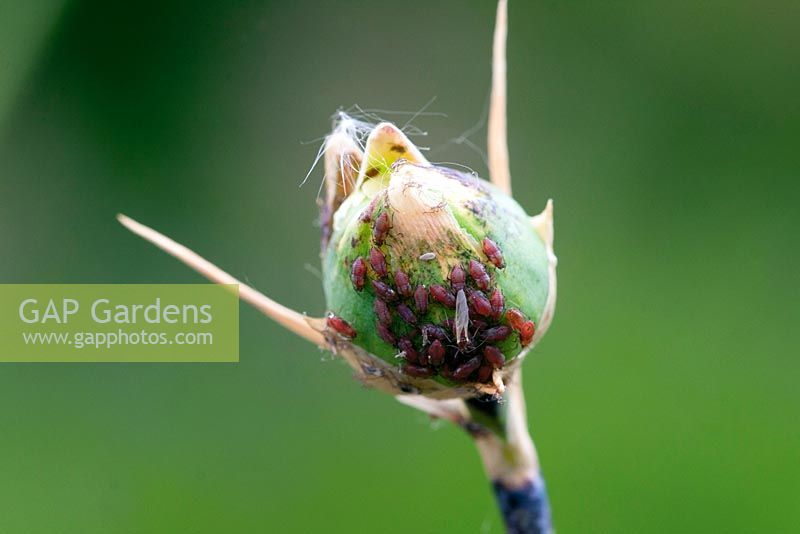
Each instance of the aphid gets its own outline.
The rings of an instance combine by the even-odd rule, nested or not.
[[[428,293],[423,285],[418,285],[414,292],[414,296],[415,306],[418,313],[423,314],[427,313],[428,305]]]
[[[515,308],[511,308],[506,311],[506,319],[509,325],[517,332],[521,332],[523,325],[527,320],[524,314]]]
[[[445,329],[437,325],[430,324],[422,325],[421,330],[423,337],[425,343],[432,339],[443,341],[446,341],[448,338],[447,333]]]
[[[483,293],[479,291],[471,291],[469,297],[469,302],[475,312],[485,317],[491,316],[493,312],[492,307],[489,301]]]
[[[482,290],[487,290],[490,284],[490,279],[483,264],[475,260],[469,260],[469,269],[470,275],[474,280],[477,286]]]
[[[373,213],[377,202],[379,197],[376,195],[369,204],[359,216],[359,221],[364,222],[362,223],[367,223],[371,222]]]
[[[486,361],[496,368],[502,368],[505,363],[505,358],[502,352],[496,347],[490,345],[486,345],[483,350],[483,354]]]
[[[446,364],[439,368],[439,374],[444,378],[451,380],[453,379],[453,373],[452,369],[449,364],[446,363]]]
[[[402,271],[395,271],[394,278],[395,284],[397,288],[398,293],[403,297],[407,297],[411,296],[413,292],[408,275]]]
[[[498,321],[501,317],[504,309],[504,297],[500,288],[496,288],[490,297],[490,302],[492,306],[492,318]]]
[[[441,285],[430,285],[430,291],[431,295],[435,300],[449,308],[454,308],[456,303],[455,296]]]
[[[485,363],[478,368],[477,381],[480,382],[489,382],[492,376],[493,372],[493,367]]]
[[[419,260],[424,261],[431,261],[435,259],[436,258],[436,254],[432,252],[428,252],[419,256]]]
[[[353,261],[351,268],[351,280],[356,290],[360,291],[363,289],[367,272],[367,265],[363,258],[359,257]]]
[[[481,332],[487,328],[488,324],[480,319],[471,319],[471,323],[473,330],[473,337],[477,337]]]
[[[333,314],[329,314],[327,317],[326,322],[328,326],[343,336],[351,339],[356,337],[357,333],[351,325],[343,319]]]
[[[484,238],[482,241],[482,247],[484,252],[489,259],[495,267],[500,268],[505,267],[503,258],[502,253],[499,248],[494,241],[488,238]]]
[[[463,289],[459,289],[456,298],[456,311],[454,325],[454,331],[457,343],[459,347],[462,351],[465,350],[466,346],[469,341],[468,331],[469,325],[469,310],[466,297]]]
[[[405,304],[399,304],[396,308],[398,315],[406,322],[410,324],[417,324],[417,318],[409,307]]]
[[[378,248],[374,247],[370,250],[369,256],[369,260],[376,274],[380,277],[385,277],[387,274],[387,269],[384,255]]]
[[[435,370],[428,367],[407,363],[401,368],[404,373],[414,377],[423,378],[427,378],[431,376],[435,373]]]
[[[390,325],[392,319],[390,310],[387,304],[383,300],[376,298],[373,303],[373,308],[378,318],[379,322],[386,325]]]
[[[405,353],[405,358],[407,362],[412,363],[417,363],[419,360],[419,354],[414,347],[412,342],[407,338],[403,337],[398,340],[397,344],[400,350]]]
[[[372,233],[374,242],[378,245],[382,245],[391,227],[388,213],[384,210],[375,220]]]
[[[427,352],[430,363],[435,366],[440,366],[444,362],[445,354],[445,348],[438,339],[433,341],[429,347]]]
[[[377,295],[385,301],[390,302],[394,301],[397,297],[396,293],[390,286],[383,282],[378,280],[372,280],[371,283]]]
[[[484,339],[488,342],[494,342],[501,341],[505,339],[511,334],[512,330],[510,327],[504,325],[500,325],[487,329],[484,333]]]
[[[477,369],[481,364],[481,357],[474,357],[459,366],[453,371],[452,375],[454,379],[459,380],[464,380]]]
[[[453,289],[457,291],[463,289],[466,281],[466,273],[460,265],[456,265],[451,271],[450,276],[450,282]]]
[[[377,332],[380,338],[387,343],[391,345],[396,345],[396,338],[389,328],[389,326],[381,322],[378,322],[377,327]]]
[[[534,335],[535,331],[535,325],[532,321],[528,320],[521,325],[520,332],[520,341],[523,346],[527,346],[531,341]]]

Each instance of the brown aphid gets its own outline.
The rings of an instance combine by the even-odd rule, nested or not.
[[[482,292],[478,291],[471,291],[468,298],[470,305],[475,312],[482,316],[487,317],[492,316],[493,310],[490,302]]]
[[[405,353],[405,358],[407,362],[412,363],[417,363],[419,360],[419,354],[414,347],[412,342],[408,338],[402,337],[397,342],[399,349]]]
[[[438,339],[433,341],[429,347],[427,352],[430,364],[438,367],[444,363],[446,349]]]
[[[391,227],[391,224],[388,213],[384,210],[376,219],[373,226],[373,241],[378,245],[382,245]]]
[[[450,276],[450,282],[452,287],[456,291],[463,289],[465,285],[466,279],[466,273],[460,265],[456,265],[451,271]]]
[[[482,241],[482,245],[483,251],[494,266],[498,268],[502,268],[505,266],[503,258],[502,253],[499,248],[494,241],[488,238],[484,238]]]
[[[489,382],[492,377],[493,372],[494,368],[490,365],[485,363],[478,368],[477,381],[483,383]]]
[[[409,363],[403,365],[402,370],[404,373],[414,377],[421,378],[427,378],[432,376],[435,374],[435,370],[431,368],[413,364]]]
[[[396,308],[398,315],[406,322],[410,324],[417,324],[417,318],[409,307],[405,304],[399,304]]]
[[[371,283],[376,294],[386,302],[393,302],[397,297],[396,293],[390,286],[383,282],[378,280],[372,280]]]
[[[456,380],[463,380],[469,377],[474,371],[480,367],[481,363],[481,357],[473,357],[453,370],[452,377]]]
[[[523,346],[527,346],[531,341],[535,333],[535,324],[529,320],[524,322],[519,330],[520,334],[520,341]]]
[[[490,297],[490,303],[492,306],[492,318],[496,320],[500,319],[504,310],[504,297],[500,288],[496,288],[493,292]]]
[[[428,293],[423,285],[418,285],[414,291],[414,295],[415,307],[418,313],[423,314],[427,313],[428,305]]]
[[[475,331],[478,331],[486,329],[488,327],[488,323],[479,319],[473,319],[471,322],[472,326]]]
[[[369,204],[359,216],[359,221],[364,223],[368,223],[372,221],[372,216],[376,206],[379,196],[376,195]]]
[[[367,265],[363,258],[359,257],[353,261],[351,268],[351,274],[350,272],[351,281],[357,291],[361,291],[363,288],[365,283],[367,271]]]
[[[449,364],[446,363],[446,364],[439,368],[438,371],[441,376],[446,379],[451,380],[453,379],[453,373],[452,369]]]
[[[377,248],[373,247],[370,251],[369,256],[369,260],[372,267],[376,274],[380,277],[385,277],[387,274],[387,268],[384,254]]]
[[[391,311],[388,306],[383,300],[376,298],[373,303],[373,308],[380,323],[382,323],[386,325],[390,325],[392,320]]]
[[[524,324],[527,320],[527,317],[519,310],[515,308],[511,308],[506,311],[506,319],[509,325],[517,332],[521,332]]]
[[[475,283],[481,290],[488,290],[490,283],[490,278],[485,269],[484,265],[475,260],[469,260],[469,272]]]
[[[431,296],[438,302],[449,308],[454,308],[456,303],[456,299],[454,295],[449,291],[440,285],[431,285],[430,290]]]
[[[403,297],[407,297],[412,296],[413,290],[410,284],[410,280],[407,274],[399,270],[394,273],[394,278],[395,284],[397,288],[397,292]]]
[[[488,342],[496,342],[504,340],[511,334],[512,330],[509,326],[501,325],[487,329],[483,334],[484,339]]]
[[[397,341],[395,336],[390,329],[388,325],[378,322],[376,329],[379,336],[382,340],[391,345],[395,345]]]
[[[478,338],[483,335],[483,331],[487,329],[488,325],[487,323],[479,319],[471,319],[472,334],[471,338],[474,340]]]
[[[333,314],[329,314],[327,317],[326,322],[328,326],[343,336],[351,339],[356,337],[357,333],[351,325],[343,319]]]
[[[446,341],[448,338],[447,333],[445,329],[437,325],[429,324],[425,324],[421,326],[421,331],[424,339],[428,341],[432,339],[443,341]]]
[[[494,367],[497,368],[502,368],[505,363],[505,358],[502,352],[496,347],[490,345],[486,345],[483,351],[484,359]]]

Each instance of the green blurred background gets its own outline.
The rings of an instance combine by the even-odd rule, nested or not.
[[[532,214],[554,197],[560,297],[554,326],[524,366],[531,426],[543,463],[559,532],[800,532],[800,365],[798,343],[800,69],[797,2],[572,2],[510,1],[509,80],[510,144],[516,198]],[[279,301],[314,315],[322,312],[315,199],[322,171],[298,189],[319,145],[336,108],[352,106],[414,111],[436,96],[430,110],[448,114],[417,118],[433,161],[458,161],[486,174],[480,153],[451,140],[478,122],[487,97],[494,4],[491,0],[150,2],[124,3],[72,0],[30,2],[1,0],[0,5],[0,282],[198,283],[198,275],[121,228],[113,216],[122,211],[183,242]],[[502,532],[501,523],[472,444],[458,429],[438,424],[353,381],[346,367],[242,305],[240,364],[45,364],[0,366],[0,533],[276,532]],[[483,147],[484,130],[471,138]]]

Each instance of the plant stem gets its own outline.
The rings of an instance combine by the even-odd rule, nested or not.
[[[502,482],[495,481],[493,485],[498,505],[502,514],[509,534],[544,534],[552,532],[552,525],[549,504],[544,480],[539,476],[518,488],[505,487]]]
[[[507,386],[506,395],[504,401],[471,399],[466,402],[472,421],[464,427],[474,439],[482,459],[487,475],[491,481],[499,507],[509,534],[548,534],[553,532],[550,509],[545,484],[542,478],[536,451],[528,430],[524,394],[521,381],[521,374],[518,370],[512,383]]]

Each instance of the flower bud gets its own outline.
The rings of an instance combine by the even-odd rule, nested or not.
[[[504,374],[514,367],[549,323],[555,296],[554,261],[550,247],[550,204],[544,218],[532,221],[513,199],[482,179],[450,168],[431,165],[395,126],[385,123],[376,126],[369,136],[356,179],[346,196],[341,196],[327,228],[330,239],[323,252],[324,287],[329,311],[353,328],[347,339],[361,359],[375,358],[386,364],[380,367],[402,391],[404,385],[430,396],[445,397],[502,391]]]

